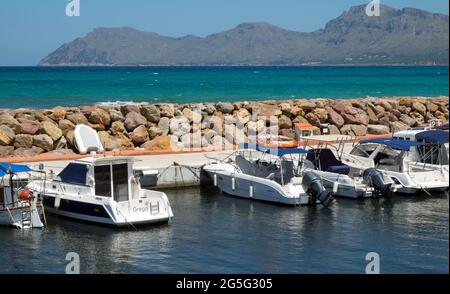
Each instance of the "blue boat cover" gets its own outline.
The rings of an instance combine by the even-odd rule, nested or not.
[[[411,147],[413,147],[423,145],[423,143],[419,142],[403,140],[388,138],[375,138],[377,139],[364,140],[359,143],[362,144],[370,144],[368,143],[382,144],[391,147],[392,149],[404,151],[410,151]]]
[[[321,171],[325,171],[338,174],[347,175],[350,173],[350,167],[337,159],[331,150],[327,149],[310,149],[306,158],[307,160],[311,161],[314,165],[316,169],[320,169]]]
[[[32,170],[26,165],[21,165],[13,164],[2,162],[0,162],[0,177],[3,177],[5,174],[12,173],[28,172]]]
[[[60,178],[61,182],[78,185],[86,185],[87,166],[83,164],[74,163],[70,163],[70,164],[66,166],[67,167],[63,169],[58,176]]]
[[[433,130],[429,131],[426,131],[416,134],[416,139],[419,141],[423,141],[426,143],[439,145],[449,143],[449,133],[444,131],[438,130]]]
[[[286,155],[297,154],[306,154],[307,152],[305,149],[301,148],[267,148],[262,146],[258,144],[240,144],[239,147],[241,149],[253,149],[260,152],[267,153],[281,157]]]

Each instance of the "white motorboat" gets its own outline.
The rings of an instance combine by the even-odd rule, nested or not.
[[[119,227],[140,225],[154,223],[167,222],[174,216],[168,199],[165,193],[142,189],[138,179],[133,172],[133,159],[129,157],[99,157],[94,156],[71,162],[53,179],[45,181],[45,185],[39,185],[29,189],[38,190],[42,198],[46,211],[61,216],[94,223]]]
[[[372,168],[376,169],[395,183],[395,191],[399,193],[410,194],[414,194],[423,191],[429,193],[435,191],[440,192],[449,190],[449,164],[448,151],[445,145],[449,142],[448,132],[437,130],[408,130],[395,133],[392,138],[374,139],[362,141],[348,154],[343,154],[342,159],[343,162],[353,168],[362,171]]]
[[[332,196],[325,189],[317,176],[313,173],[308,173],[300,177],[298,172],[295,171],[293,156],[307,152],[303,149],[299,148],[271,149],[265,148],[259,145],[242,145],[243,149],[237,150],[234,161],[212,163],[204,166],[203,170],[209,177],[214,185],[218,187],[226,194],[238,197],[282,204],[287,205],[302,205],[315,204],[319,202],[327,207],[333,200]]]
[[[29,167],[25,165],[20,165],[5,163],[0,163],[0,225],[6,225],[13,226],[20,229],[37,228],[45,227],[42,221],[43,214],[38,197],[34,192],[26,187],[35,177],[34,173],[42,174],[38,171],[34,171]]]

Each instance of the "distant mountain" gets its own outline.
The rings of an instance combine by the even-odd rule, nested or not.
[[[182,66],[197,65],[291,65],[318,64],[449,64],[449,15],[430,13],[419,9],[409,8],[397,10],[388,6],[381,6],[381,17],[368,17],[365,12],[365,5],[350,8],[337,18],[327,23],[325,28],[311,33],[294,32],[265,23],[244,23],[228,31],[210,35],[204,38],[190,35],[179,38],[166,37],[158,34],[139,31],[129,27],[117,28],[98,28],[84,37],[63,45],[38,63],[43,66],[58,66],[65,65],[76,66],[97,65],[120,66],[145,65],[152,66],[178,65]]]

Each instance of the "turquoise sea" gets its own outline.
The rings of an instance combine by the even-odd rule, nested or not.
[[[305,98],[349,98],[403,95],[431,96],[448,95],[449,89],[449,72],[447,66],[422,67],[327,67],[118,67],[99,68],[95,67],[72,68],[68,67],[49,68],[41,67],[0,67],[0,108],[16,108],[20,107],[43,108],[64,105],[76,106],[104,102],[129,101],[140,102],[169,102],[182,103]]]

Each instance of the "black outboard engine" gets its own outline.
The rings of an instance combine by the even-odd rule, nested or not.
[[[374,168],[368,168],[370,169],[366,169],[363,173],[363,177],[364,181],[374,188],[377,193],[383,197],[387,198],[391,198],[392,196],[392,190],[391,188],[392,184],[390,183],[387,184],[385,183],[383,174],[381,172]]]
[[[334,200],[330,192],[327,191],[324,187],[319,176],[313,172],[308,172],[303,175],[302,185],[304,189],[307,193],[311,195],[312,203],[315,205],[317,198],[324,207],[328,207]]]

